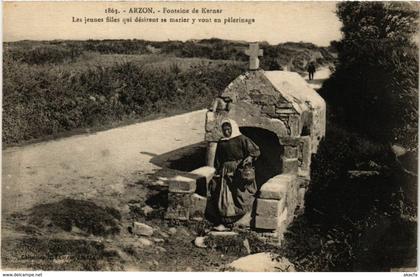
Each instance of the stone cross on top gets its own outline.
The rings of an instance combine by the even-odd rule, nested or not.
[[[259,47],[258,43],[250,43],[249,47],[250,48],[245,50],[245,54],[249,56],[249,69],[252,70],[257,70],[259,67],[259,61],[258,57],[263,55],[263,50],[261,49],[259,49]]]

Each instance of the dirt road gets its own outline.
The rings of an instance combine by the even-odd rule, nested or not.
[[[329,78],[332,73],[328,67],[321,67],[315,72],[314,76],[314,80],[309,80],[308,74],[307,76],[306,74],[305,79],[308,83],[310,87],[316,90],[320,89],[322,86],[323,82]]]
[[[87,135],[80,135],[57,140],[6,149],[3,153],[2,172],[2,215],[29,208],[36,204],[55,201],[65,197],[87,199],[117,196],[123,192],[125,183],[135,181],[137,174],[142,173],[149,173],[158,168],[150,162],[152,157],[178,148],[202,141],[204,136],[205,109],[186,114],[140,123]]]

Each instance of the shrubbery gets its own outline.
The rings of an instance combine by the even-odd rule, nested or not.
[[[412,38],[418,33],[418,12],[414,4],[398,2],[391,3],[381,2],[347,2],[338,4],[337,14],[343,23],[343,40],[334,43],[338,50],[338,65],[335,73],[330,80],[325,83],[322,93],[331,106],[342,126],[346,126],[357,132],[364,133],[379,142],[395,141],[413,149],[417,147],[418,113],[418,47]]]
[[[11,59],[17,62],[21,62],[33,65],[47,64],[50,63],[56,64],[61,63],[65,61],[73,61],[77,58],[82,55],[82,50],[77,47],[66,47],[58,45],[50,45],[41,45],[30,47],[12,47],[5,51],[5,59]]]
[[[217,65],[206,64],[198,65],[186,70],[181,71],[175,66],[163,70],[146,68],[137,63],[127,62],[117,63],[110,66],[103,66],[99,65],[82,69],[78,68],[55,66],[32,66],[7,59],[4,63],[3,110],[3,141],[6,145],[37,138],[79,128],[96,127],[127,119],[140,119],[146,116],[162,113],[183,112],[206,107],[215,95],[221,91],[229,82],[243,72],[244,66],[231,64]]]
[[[395,170],[395,157],[388,144],[379,144],[361,136],[356,133],[350,132],[329,122],[326,135],[312,161],[311,168],[311,184],[307,200],[307,204],[310,209],[314,208],[326,216],[325,220],[335,222],[348,218],[352,220],[359,220],[365,217],[374,204],[387,202],[391,192],[398,191],[398,186],[393,184],[391,175]],[[350,171],[369,171],[378,173],[376,175],[365,177],[352,176]]]

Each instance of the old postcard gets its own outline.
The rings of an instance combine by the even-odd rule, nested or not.
[[[207,2],[203,1],[169,2],[104,2],[20,2],[6,1],[3,5],[2,159],[1,267],[4,272],[34,271],[38,272],[59,271],[143,271],[212,272],[229,271],[262,272],[381,272],[402,271],[411,277],[417,271],[418,39],[419,5],[411,2]]]

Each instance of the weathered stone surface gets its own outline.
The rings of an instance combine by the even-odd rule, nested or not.
[[[154,210],[153,208],[147,205],[146,205],[140,209],[142,210],[142,211],[145,216],[146,216],[152,213]]]
[[[287,108],[293,108],[293,105],[285,100],[287,102],[280,102],[276,103],[276,105],[275,106],[280,109]]]
[[[297,181],[297,185],[299,188],[304,187],[304,188],[308,188],[310,183],[310,176],[298,176]]]
[[[198,175],[203,177],[206,179],[206,183],[209,183],[212,178],[214,177],[215,171],[216,171],[214,167],[208,166],[203,166],[205,167],[201,167],[190,172],[190,173]]]
[[[288,226],[294,217],[294,208],[292,212],[288,212],[291,211],[287,206],[278,217],[278,222],[277,231],[279,235],[281,237],[286,230]]]
[[[214,167],[215,156],[217,147],[217,142],[208,142],[207,146],[206,161],[207,166]]]
[[[301,208],[305,207],[304,206],[304,199],[306,191],[306,189],[304,188],[299,188],[298,191],[298,206]]]
[[[255,228],[269,230],[276,230],[279,225],[279,217],[268,217],[258,216],[259,215],[255,216]]]
[[[266,199],[272,199],[279,200],[286,196],[286,194],[289,188],[294,177],[291,175],[286,174],[282,174],[274,177],[270,179],[264,184],[262,186],[260,190],[259,198]]]
[[[278,108],[280,109],[276,109],[275,112],[275,113],[280,114],[296,114],[297,112],[291,108]]]
[[[311,155],[312,155],[311,150],[311,140],[309,136],[302,136],[299,144],[298,149],[299,169],[302,171],[310,171]]]
[[[143,223],[138,222],[134,222],[133,225],[133,229],[132,229],[134,234],[144,236],[152,236],[154,231],[154,229],[150,226]]]
[[[262,112],[268,114],[273,114],[277,111],[276,110],[274,105],[266,105],[262,106]]]
[[[217,142],[223,136],[220,124],[224,119],[228,118],[228,112],[226,111],[220,111],[216,113],[210,112],[206,115],[206,119],[205,128],[206,132],[205,137],[206,141],[211,142]]]
[[[189,220],[189,213],[191,205],[191,193],[177,193],[169,192],[168,197],[168,207],[165,215],[165,219]]]
[[[205,243],[205,239],[207,238],[203,237],[196,237],[196,239],[194,241],[194,245],[197,247],[201,248],[205,248],[207,247]]]
[[[196,183],[199,176],[196,178],[187,177],[178,175],[168,180],[169,186],[168,188],[170,192],[194,192],[196,189]]]
[[[229,117],[237,122],[239,126],[249,126],[261,128],[271,131],[278,136],[288,136],[288,130],[285,124],[280,120],[271,118],[263,114],[258,106],[252,104],[247,102],[239,102],[232,106],[232,108],[229,113]]]
[[[205,218],[205,214],[207,202],[207,198],[194,193],[191,197],[191,204],[189,213],[190,217],[190,219],[199,221],[204,219]]]
[[[220,237],[224,237],[237,236],[238,234],[238,233],[231,231],[212,231],[208,233],[208,236]]]
[[[282,212],[285,207],[286,202],[286,198],[284,196],[281,200],[261,199],[257,199],[256,215],[266,217],[277,217]]]
[[[298,156],[298,147],[294,146],[284,146],[284,157],[289,158],[297,158]]]
[[[256,253],[258,254],[249,255],[238,259],[229,264],[230,267],[237,271],[248,272],[295,272],[295,268],[293,264],[284,257],[278,258],[270,253]]]
[[[300,137],[293,137],[283,136],[279,136],[279,140],[280,144],[286,146],[286,145],[291,146],[298,146],[300,142]]]
[[[140,238],[139,237],[138,242],[140,245],[141,246],[145,247],[150,246],[154,243],[153,242],[145,238]]]
[[[296,137],[300,136],[302,124],[301,123],[300,116],[296,115],[290,115],[288,119],[288,124],[290,128],[290,134],[292,137]]]
[[[286,206],[277,216],[273,217],[259,216],[258,214],[255,218],[255,227],[259,229],[270,230],[275,230],[277,236],[281,236],[286,229],[288,225],[293,217],[293,214],[289,214],[289,210]]]
[[[196,177],[196,188],[195,192],[199,194],[204,196],[207,195],[207,186],[208,184],[214,176],[215,172],[216,171],[214,167],[206,166],[199,168],[190,172],[190,173],[195,175]]]
[[[283,157],[282,160],[282,173],[285,174],[297,174],[298,170],[298,159],[296,158],[289,158]]]

